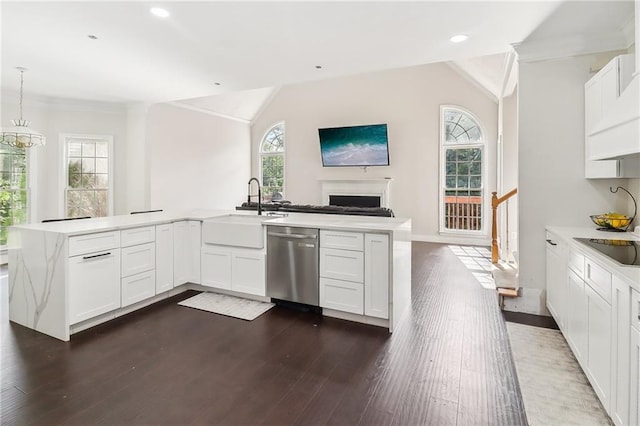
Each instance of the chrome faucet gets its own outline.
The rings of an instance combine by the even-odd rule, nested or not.
[[[261,194],[261,188],[260,183],[258,179],[254,177],[253,177],[249,180],[248,185],[248,193],[247,202],[249,206],[251,202],[251,197],[255,197],[257,195],[251,195],[251,186],[252,180],[256,182],[258,186],[258,195],[257,193],[258,201],[258,215],[262,215]]]

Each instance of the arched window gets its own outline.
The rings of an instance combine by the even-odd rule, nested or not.
[[[262,187],[263,200],[268,201],[282,199],[284,196],[284,187],[285,177],[284,173],[285,155],[285,127],[282,121],[269,128],[261,140],[259,152],[260,172]]]
[[[484,194],[484,151],[485,143],[479,122],[471,113],[459,107],[447,106],[441,106],[441,193],[440,226],[441,233],[451,231],[469,233],[481,233],[484,229],[484,214],[483,210]]]

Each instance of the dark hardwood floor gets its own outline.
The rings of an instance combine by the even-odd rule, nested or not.
[[[175,303],[195,293],[189,292],[78,334],[65,343],[8,322],[6,277],[1,280],[1,425],[58,424],[199,424],[242,425],[248,424],[423,425],[514,425],[527,424],[506,330],[493,290],[484,290],[446,245],[413,243],[413,304],[402,326],[392,336],[384,329],[276,307],[252,322],[245,321],[179,306]]]

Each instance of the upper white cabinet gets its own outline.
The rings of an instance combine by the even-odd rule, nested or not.
[[[614,58],[585,84],[585,178],[607,178],[636,177],[640,176],[640,172],[637,161],[629,160],[591,160],[597,148],[590,140],[595,133],[599,133],[605,116],[613,110],[618,99],[631,80],[634,69],[634,55],[622,55]]]

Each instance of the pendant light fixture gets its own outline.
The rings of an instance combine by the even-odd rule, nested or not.
[[[0,143],[19,148],[27,148],[35,146],[44,146],[46,141],[45,136],[39,132],[29,128],[30,123],[31,122],[23,119],[23,75],[27,68],[20,67],[16,67],[20,73],[20,85],[19,104],[20,118],[17,120],[12,120],[13,127],[2,128],[0,139]]]

